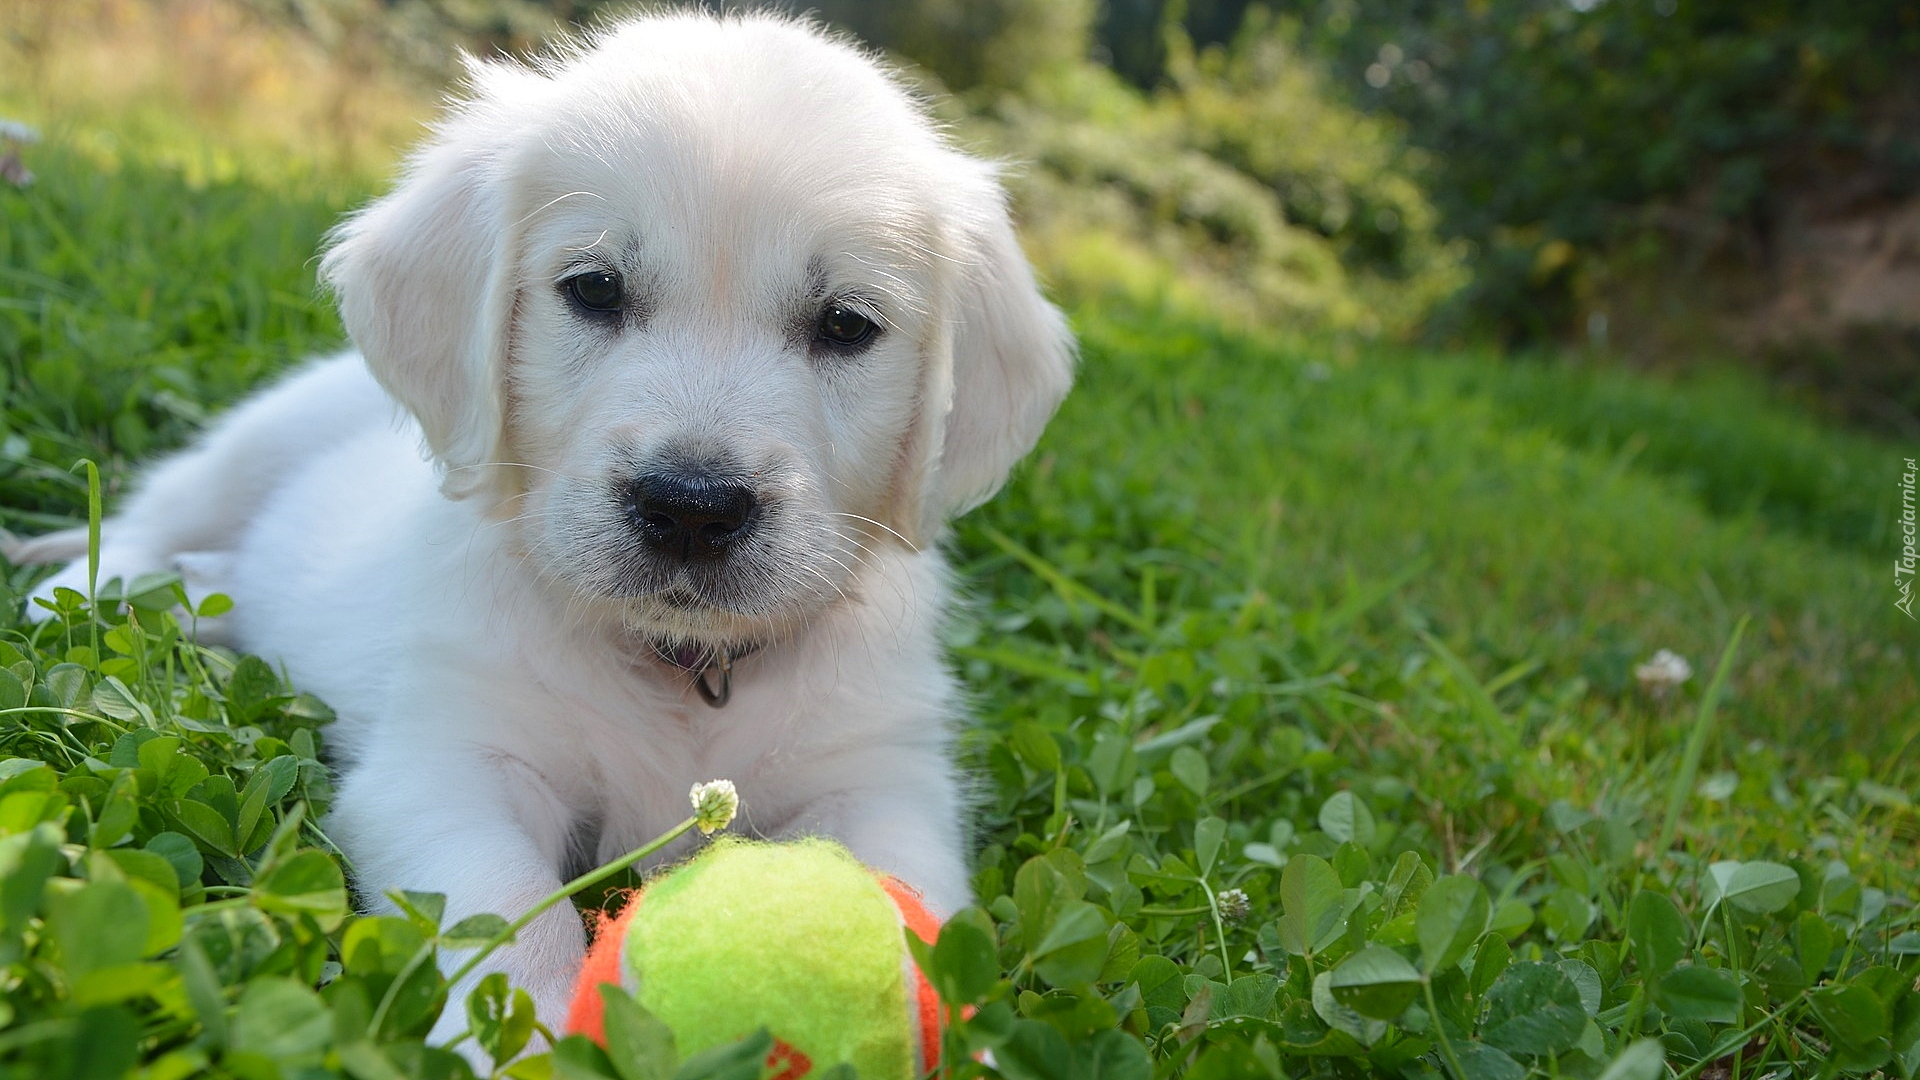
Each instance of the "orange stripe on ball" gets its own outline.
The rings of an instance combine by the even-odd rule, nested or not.
[[[578,977],[566,1025],[566,1033],[587,1035],[602,1046],[606,1044],[604,1025],[604,999],[597,989],[602,983],[622,984],[621,962],[623,945],[629,925],[639,910],[643,892],[636,890],[618,915],[610,919],[602,917]]]
[[[925,974],[914,963],[915,989],[914,998],[920,1035],[920,1066],[923,1072],[932,1070],[938,1063],[941,1043],[941,1025],[938,999]],[[926,908],[919,893],[904,883],[888,875],[880,874],[876,878],[900,911],[904,925],[927,945],[933,945],[939,932],[939,923]]]

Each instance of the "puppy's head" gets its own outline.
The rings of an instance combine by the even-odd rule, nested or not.
[[[323,264],[348,328],[376,376],[418,420],[450,497],[479,499],[516,530],[539,572],[665,638],[715,644],[776,636],[849,592],[875,545],[930,543],[946,519],[988,497],[1038,436],[1070,382],[1072,344],[1062,318],[1037,292],[991,168],[946,146],[913,100],[858,51],[791,20],[679,16],[632,21],[538,67],[474,63],[471,98],[450,110],[396,189],[338,228]]]

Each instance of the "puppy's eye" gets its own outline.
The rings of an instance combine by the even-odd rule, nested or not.
[[[835,302],[829,304],[822,313],[815,331],[816,343],[838,350],[853,350],[865,345],[877,334],[879,328],[873,321],[844,304]]]
[[[572,276],[562,283],[567,295],[577,304],[588,311],[598,313],[615,313],[621,310],[623,299],[623,283],[619,274],[611,271],[593,270]]]

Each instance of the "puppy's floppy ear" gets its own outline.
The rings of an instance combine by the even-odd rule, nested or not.
[[[1031,268],[1015,236],[1002,190],[990,177],[982,200],[988,212],[979,215],[968,230],[952,345],[951,407],[946,415],[931,506],[926,508],[941,519],[955,516],[985,501],[1002,485],[1013,465],[1032,448],[1071,384],[1075,342],[1062,314],[1041,295]]]
[[[378,381],[416,417],[442,474],[442,491],[461,499],[494,485],[503,435],[503,380],[515,292],[504,184],[499,177],[500,135],[469,112],[441,126],[434,141],[414,155],[398,188],[341,223],[331,235],[320,273],[335,292],[345,326]]]

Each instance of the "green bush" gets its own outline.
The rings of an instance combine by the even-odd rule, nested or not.
[[[1385,3],[1301,5],[1318,52],[1336,61],[1354,102],[1404,119],[1411,142],[1434,155],[1429,192],[1445,221],[1446,234],[1475,244],[1475,286],[1460,296],[1453,320],[1523,338],[1552,339],[1577,330],[1588,259],[1641,238],[1656,238],[1672,253],[1691,255],[1694,267],[1720,243],[1736,254],[1748,239],[1762,247],[1793,197],[1821,191],[1832,205],[1896,198],[1920,188],[1920,129],[1914,122],[1911,70],[1920,53],[1920,14],[1899,0],[1835,4],[1674,0],[1642,3],[1497,0],[1461,5],[1393,0]]]
[[[1227,313],[1256,323],[1352,331],[1369,336],[1406,334],[1463,282],[1459,253],[1438,240],[1436,217],[1414,178],[1420,163],[1404,152],[1394,127],[1337,103],[1317,65],[1291,45],[1292,32],[1283,24],[1255,19],[1232,45],[1179,51],[1171,84],[1148,96],[1131,89],[1104,67],[1087,64],[1056,67],[1027,84],[1022,94],[969,94],[974,112],[961,130],[989,152],[1009,156],[1017,163],[1009,178],[1034,254],[1071,293],[1174,297],[1193,309]]]
[[[1328,239],[1354,274],[1376,279],[1367,300],[1379,305],[1387,283],[1402,286],[1400,318],[1417,317],[1459,285],[1458,254],[1438,241],[1439,217],[1420,186],[1428,162],[1405,146],[1403,133],[1396,124],[1359,114],[1342,102],[1320,63],[1299,47],[1297,30],[1254,8],[1231,44],[1210,46],[1196,54],[1180,34],[1171,36],[1170,86],[1160,99],[1176,116],[1196,149],[1252,177],[1278,195],[1286,220]]]
[[[910,58],[936,75],[945,85],[956,90],[1019,91],[1051,70],[1085,61],[1090,42],[1095,5],[1091,0],[911,0],[879,4],[858,0],[829,0],[820,4],[793,4],[794,9],[812,12],[831,23],[852,30],[860,39]]]

